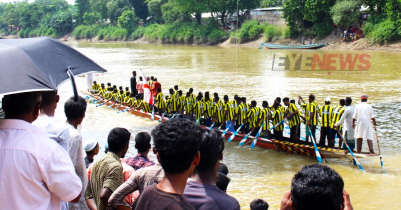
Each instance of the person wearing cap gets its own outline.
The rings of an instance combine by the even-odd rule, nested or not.
[[[330,96],[325,99],[325,105],[320,108],[321,124],[321,130],[319,146],[324,147],[325,145],[326,139],[327,137],[328,146],[332,148],[334,148],[334,141],[331,141],[330,136],[330,124],[332,120],[333,109],[334,108],[330,106],[331,102]]]
[[[97,141],[93,139],[90,139],[89,141],[85,143],[84,149],[86,153],[86,157],[84,158],[86,167],[87,169],[92,162],[93,162],[94,158],[94,156],[98,154],[100,149],[99,145]]]
[[[361,154],[362,147],[362,143],[363,139],[367,139],[370,154],[372,155],[376,153],[374,153],[373,144],[373,129],[371,123],[371,121],[376,128],[376,126],[375,115],[373,111],[373,107],[369,104],[367,104],[368,96],[369,95],[364,94],[361,98],[361,103],[357,105],[356,104],[355,111],[353,117],[353,127],[355,130],[355,137],[357,140],[357,152]]]

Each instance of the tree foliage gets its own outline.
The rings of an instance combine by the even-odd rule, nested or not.
[[[135,14],[132,10],[125,10],[119,18],[118,16],[118,26],[126,29],[128,33],[132,33],[138,26],[140,20]]]
[[[146,1],[147,0],[130,0],[130,2],[133,8],[136,15],[143,20],[146,20],[149,15],[149,12],[148,7]]]
[[[112,0],[107,3],[107,13],[111,23],[116,23],[118,19],[118,17],[120,17],[124,11],[128,10],[132,10],[132,8],[129,3],[128,0]]]
[[[283,5],[283,0],[261,0],[261,7],[278,7]]]
[[[360,0],[344,0],[340,1],[337,1],[333,7],[331,9],[330,13],[334,23],[339,25],[340,27],[341,25],[343,29],[346,29],[354,23],[358,23],[361,16],[362,15],[360,11],[361,5],[362,4]]]

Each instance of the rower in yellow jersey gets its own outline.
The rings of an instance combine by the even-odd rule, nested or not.
[[[299,96],[298,104],[302,106],[305,110],[305,117],[301,117],[305,119],[306,129],[306,142],[309,142],[309,137],[311,134],[316,141],[316,129],[318,122],[318,112],[319,112],[317,104],[315,101],[315,96],[312,94],[310,94],[309,97],[309,103],[307,104],[304,103],[301,96]],[[309,125],[311,130],[308,129]],[[301,101],[302,99],[302,103]]]
[[[221,125],[224,121],[224,116],[225,112],[224,111],[225,103],[223,101],[222,102],[218,96],[214,98],[214,109],[213,122],[214,122],[216,127],[220,127]]]
[[[279,103],[276,99],[273,105],[274,110],[273,114],[271,118],[273,121],[273,126],[276,126],[274,129],[274,135],[276,139],[282,141],[283,139],[283,132],[284,126],[285,125],[281,124],[277,126],[276,125],[278,124],[284,120],[284,112],[281,111],[283,110],[279,108]]]
[[[245,123],[245,119],[243,115],[244,113],[242,112],[243,106],[241,99],[241,97],[237,97],[236,100],[237,107],[235,111],[235,117],[234,117],[236,122],[235,126],[235,130],[236,130],[242,125]],[[245,130],[241,128],[240,132],[241,134],[243,130]]]
[[[204,111],[204,115],[205,121],[204,125],[208,127],[210,127],[212,122],[212,117],[214,113],[213,101],[209,98],[209,94],[205,94]]]
[[[185,102],[184,107],[186,118],[192,121],[193,121],[192,117],[193,113],[191,112],[194,104],[194,101],[192,97],[190,92],[187,92],[185,98]]]
[[[163,93],[161,92],[161,88],[157,88],[157,94],[156,99],[154,103],[156,106],[156,112],[160,115],[165,112],[166,106],[167,108],[166,102],[163,97]]]
[[[271,114],[268,102],[267,101],[263,101],[262,104],[262,108],[261,113],[259,116],[259,124],[261,125],[263,124],[262,132],[260,135],[260,137],[266,138],[270,138],[271,134],[270,129],[270,121],[269,119]]]
[[[131,94],[127,97],[126,96],[123,102],[123,105],[131,107],[133,107],[134,99],[135,95],[133,93]]]
[[[146,102],[141,99],[143,99],[141,95],[138,99],[139,100],[141,101],[136,103],[139,105],[134,108],[137,109],[142,109],[143,113],[144,112],[150,113],[151,111],[150,105],[146,103]]]
[[[300,137],[300,132],[301,132],[300,128],[301,122],[300,115],[298,109],[295,104],[296,103],[290,103],[290,99],[287,97],[283,99],[283,102],[287,108],[285,111],[285,116],[288,121],[288,122],[290,129],[290,141],[294,143],[299,143]]]
[[[96,94],[100,91],[98,90],[102,87],[95,81],[94,80],[92,87],[91,88],[91,92],[95,94]]]
[[[178,93],[178,110],[177,110],[181,117],[184,113],[185,101],[185,96],[183,96],[183,94],[182,90],[179,90]]]
[[[176,95],[177,97],[178,93],[178,89],[179,91],[178,85],[174,85],[174,95]]]
[[[94,95],[97,95],[103,98],[105,97],[106,89],[104,83],[102,83],[100,88],[99,89],[98,93]]]
[[[245,123],[242,129],[243,132],[248,133],[249,133],[250,129],[249,128],[249,123],[247,122],[245,122],[246,117],[247,119],[248,112],[249,112],[251,108],[249,103],[247,103],[247,99],[246,97],[242,97],[241,99],[242,103],[242,112],[243,112],[242,114],[243,118]]]
[[[332,120],[333,108],[334,107],[330,106],[331,101],[329,96],[325,100],[325,105],[320,108],[321,124],[321,130],[319,146],[324,147],[325,145],[326,139],[327,137],[328,145],[330,148],[334,148],[334,140],[333,143],[330,139],[330,127]]]
[[[233,132],[234,132],[234,121],[233,123],[234,117],[234,106],[231,104],[234,102],[229,101],[229,98],[226,94],[224,97],[225,106],[224,109],[225,113],[225,117],[224,117],[226,121],[226,128],[229,128],[228,131]]]
[[[250,129],[253,129],[253,133],[252,131],[251,135],[254,136],[258,133],[260,126],[259,121],[260,123],[260,118],[261,110],[258,106],[257,108],[257,102],[255,101],[251,101],[251,108],[247,115],[246,122],[249,122]]]
[[[171,114],[175,114],[177,112],[178,108],[178,99],[176,94],[175,94],[173,89],[169,89],[170,96],[169,103],[170,101],[169,105],[170,111]]]
[[[340,133],[344,132],[342,130],[342,125],[339,125],[339,127],[336,127],[335,124],[339,122],[343,115],[345,110],[345,101],[346,100],[342,99],[340,100],[339,101],[339,105],[334,109],[333,114],[332,121],[330,125],[330,141],[335,142],[335,138],[337,134],[337,129]],[[339,148],[340,150],[343,140],[340,136],[339,138]]]
[[[193,102],[196,102],[197,98],[195,95],[194,93],[193,95],[193,88],[190,88],[189,91],[191,96],[193,100]]]
[[[192,111],[194,114],[194,119],[196,123],[202,116],[204,111],[204,103],[202,101],[202,96],[200,95],[198,95],[197,100],[198,101],[194,103],[191,113]],[[200,124],[200,120],[199,123],[197,124]]]
[[[128,86],[127,88],[126,86],[124,93],[124,98],[127,97],[129,97],[131,93]]]

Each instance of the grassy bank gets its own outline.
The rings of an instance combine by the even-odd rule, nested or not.
[[[76,27],[73,33],[74,38],[78,40],[81,39],[88,39],[97,37],[98,40],[111,41],[132,41],[143,37],[146,41],[153,42],[158,42],[168,44],[217,44],[227,39],[228,35],[225,31],[218,29],[218,26],[213,24],[205,24],[199,25],[195,23],[174,23],[172,24],[152,24],[145,26],[139,26],[133,31],[131,33],[124,28],[118,27],[119,26],[95,25],[89,26],[83,25]]]
[[[254,20],[250,20],[245,22],[244,22],[241,28],[237,31],[233,31],[231,34],[231,43],[236,43],[234,42],[238,41],[238,43],[244,43],[258,39],[263,35],[266,42],[270,42],[275,41],[281,39],[286,39],[290,38],[289,30],[288,27],[279,27],[265,23],[261,24],[258,21]]]

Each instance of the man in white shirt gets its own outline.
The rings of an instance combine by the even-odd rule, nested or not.
[[[357,140],[357,152],[360,153],[362,149],[362,143],[363,139],[367,139],[370,154],[375,155],[373,147],[373,129],[371,123],[371,121],[373,121],[373,125],[376,126],[375,115],[373,111],[373,109],[371,105],[367,104],[368,96],[366,95],[362,95],[360,104],[356,105],[354,114],[353,119],[353,128],[354,128],[356,132],[355,137]],[[355,124],[356,121],[356,126]]]
[[[49,138],[57,142],[61,146],[68,152],[69,146],[69,141],[70,139],[68,126],[64,123],[59,121],[54,118],[55,111],[57,107],[57,103],[59,102],[59,95],[57,95],[57,91],[46,91],[42,93],[42,101],[40,109],[40,115],[32,124],[41,129],[47,134]]]
[[[144,85],[142,77],[140,75],[138,83],[136,84],[136,88],[138,92],[137,98],[138,97],[139,97],[143,96],[144,92],[143,85]]]
[[[61,200],[68,202],[77,202],[81,196],[82,184],[80,180],[75,173],[72,163],[67,153],[62,147],[52,140],[50,140],[44,132],[30,123],[38,118],[41,101],[41,92],[31,92],[3,96],[3,108],[5,112],[5,119],[0,122],[0,197],[1,209],[11,209],[15,210],[36,209],[46,210],[61,209]]]
[[[82,182],[82,196],[77,204],[69,203],[69,210],[84,210],[88,209],[84,196],[88,183],[88,177],[85,162],[85,156],[83,146],[82,136],[77,129],[82,122],[85,116],[87,105],[86,100],[79,96],[76,102],[74,96],[65,102],[64,108],[65,114],[67,118],[67,122],[70,126],[69,127],[70,142],[69,147],[69,151],[70,157],[73,163],[76,173]]]
[[[345,108],[344,113],[340,119],[334,126],[337,127],[342,124],[344,123],[343,128],[343,134],[342,134],[345,139],[344,139],[352,150],[355,148],[355,137],[353,125],[354,107],[350,104],[352,104],[352,100],[350,97],[346,97],[345,102]],[[345,145],[339,145],[339,149],[344,148],[346,149]],[[341,139],[339,140],[340,144],[342,143]]]

